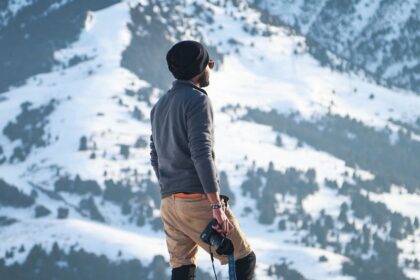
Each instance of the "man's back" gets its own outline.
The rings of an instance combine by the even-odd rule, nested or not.
[[[227,264],[227,256],[218,254],[218,249],[201,239],[202,232],[211,222],[213,231],[225,234],[234,247],[233,258],[235,262],[235,271],[238,279],[251,280],[254,273],[256,257],[228,204],[229,197],[220,195],[219,178],[214,161],[214,138],[213,109],[207,93],[202,88],[209,85],[210,69],[214,69],[214,60],[210,59],[209,54],[205,47],[197,41],[186,40],[178,43],[171,47],[166,56],[168,68],[176,79],[171,89],[161,97],[152,109],[150,115],[152,130],[150,145],[151,164],[160,183],[162,197],[160,207],[160,213],[163,224],[172,270],[171,280],[195,279],[196,257],[198,246],[209,252],[223,264]],[[217,224],[213,224],[213,219],[217,220]]]
[[[171,89],[163,95],[153,107],[150,116],[152,128],[151,143],[151,161],[161,186],[161,194],[163,198],[173,193],[180,192],[205,193],[219,190],[219,177],[214,162],[214,136],[213,113],[211,102],[206,92],[189,81],[181,80],[175,80]]]

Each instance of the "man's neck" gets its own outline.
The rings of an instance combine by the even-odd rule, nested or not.
[[[199,83],[196,83],[192,80],[176,80],[174,83],[175,86],[175,83],[182,84],[188,83],[188,84],[192,85],[199,90],[207,95],[207,92],[201,87]]]
[[[202,87],[200,85],[199,82],[195,82],[192,80],[190,80],[194,85],[200,88]]]

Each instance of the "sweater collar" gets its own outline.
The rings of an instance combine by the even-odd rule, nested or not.
[[[174,89],[182,87],[192,87],[202,92],[207,95],[207,92],[203,89],[199,87],[196,86],[192,81],[188,80],[181,80],[177,79],[172,82],[172,89]]]

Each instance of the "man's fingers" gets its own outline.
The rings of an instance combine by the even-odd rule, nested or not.
[[[218,225],[214,225],[211,227],[217,231],[217,232],[222,233],[226,233],[227,227],[227,222],[223,222],[221,223],[216,224]]]
[[[214,226],[211,227],[216,230],[216,231],[220,233],[221,232],[223,232],[222,228],[218,225]]]
[[[234,226],[229,220],[227,224],[228,224],[228,227],[227,232],[229,232],[233,230]]]
[[[211,227],[217,231],[217,232],[222,233],[228,233],[233,230],[234,226],[227,218],[224,223],[215,225]]]
[[[226,232],[229,232],[231,228],[230,222],[228,220],[226,223]]]

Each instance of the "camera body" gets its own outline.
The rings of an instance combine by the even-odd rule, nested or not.
[[[218,232],[214,229],[211,227],[218,224],[216,219],[212,219],[203,231],[200,236],[200,239],[207,244],[214,246],[214,247],[219,255],[233,255],[234,249],[232,241]]]

